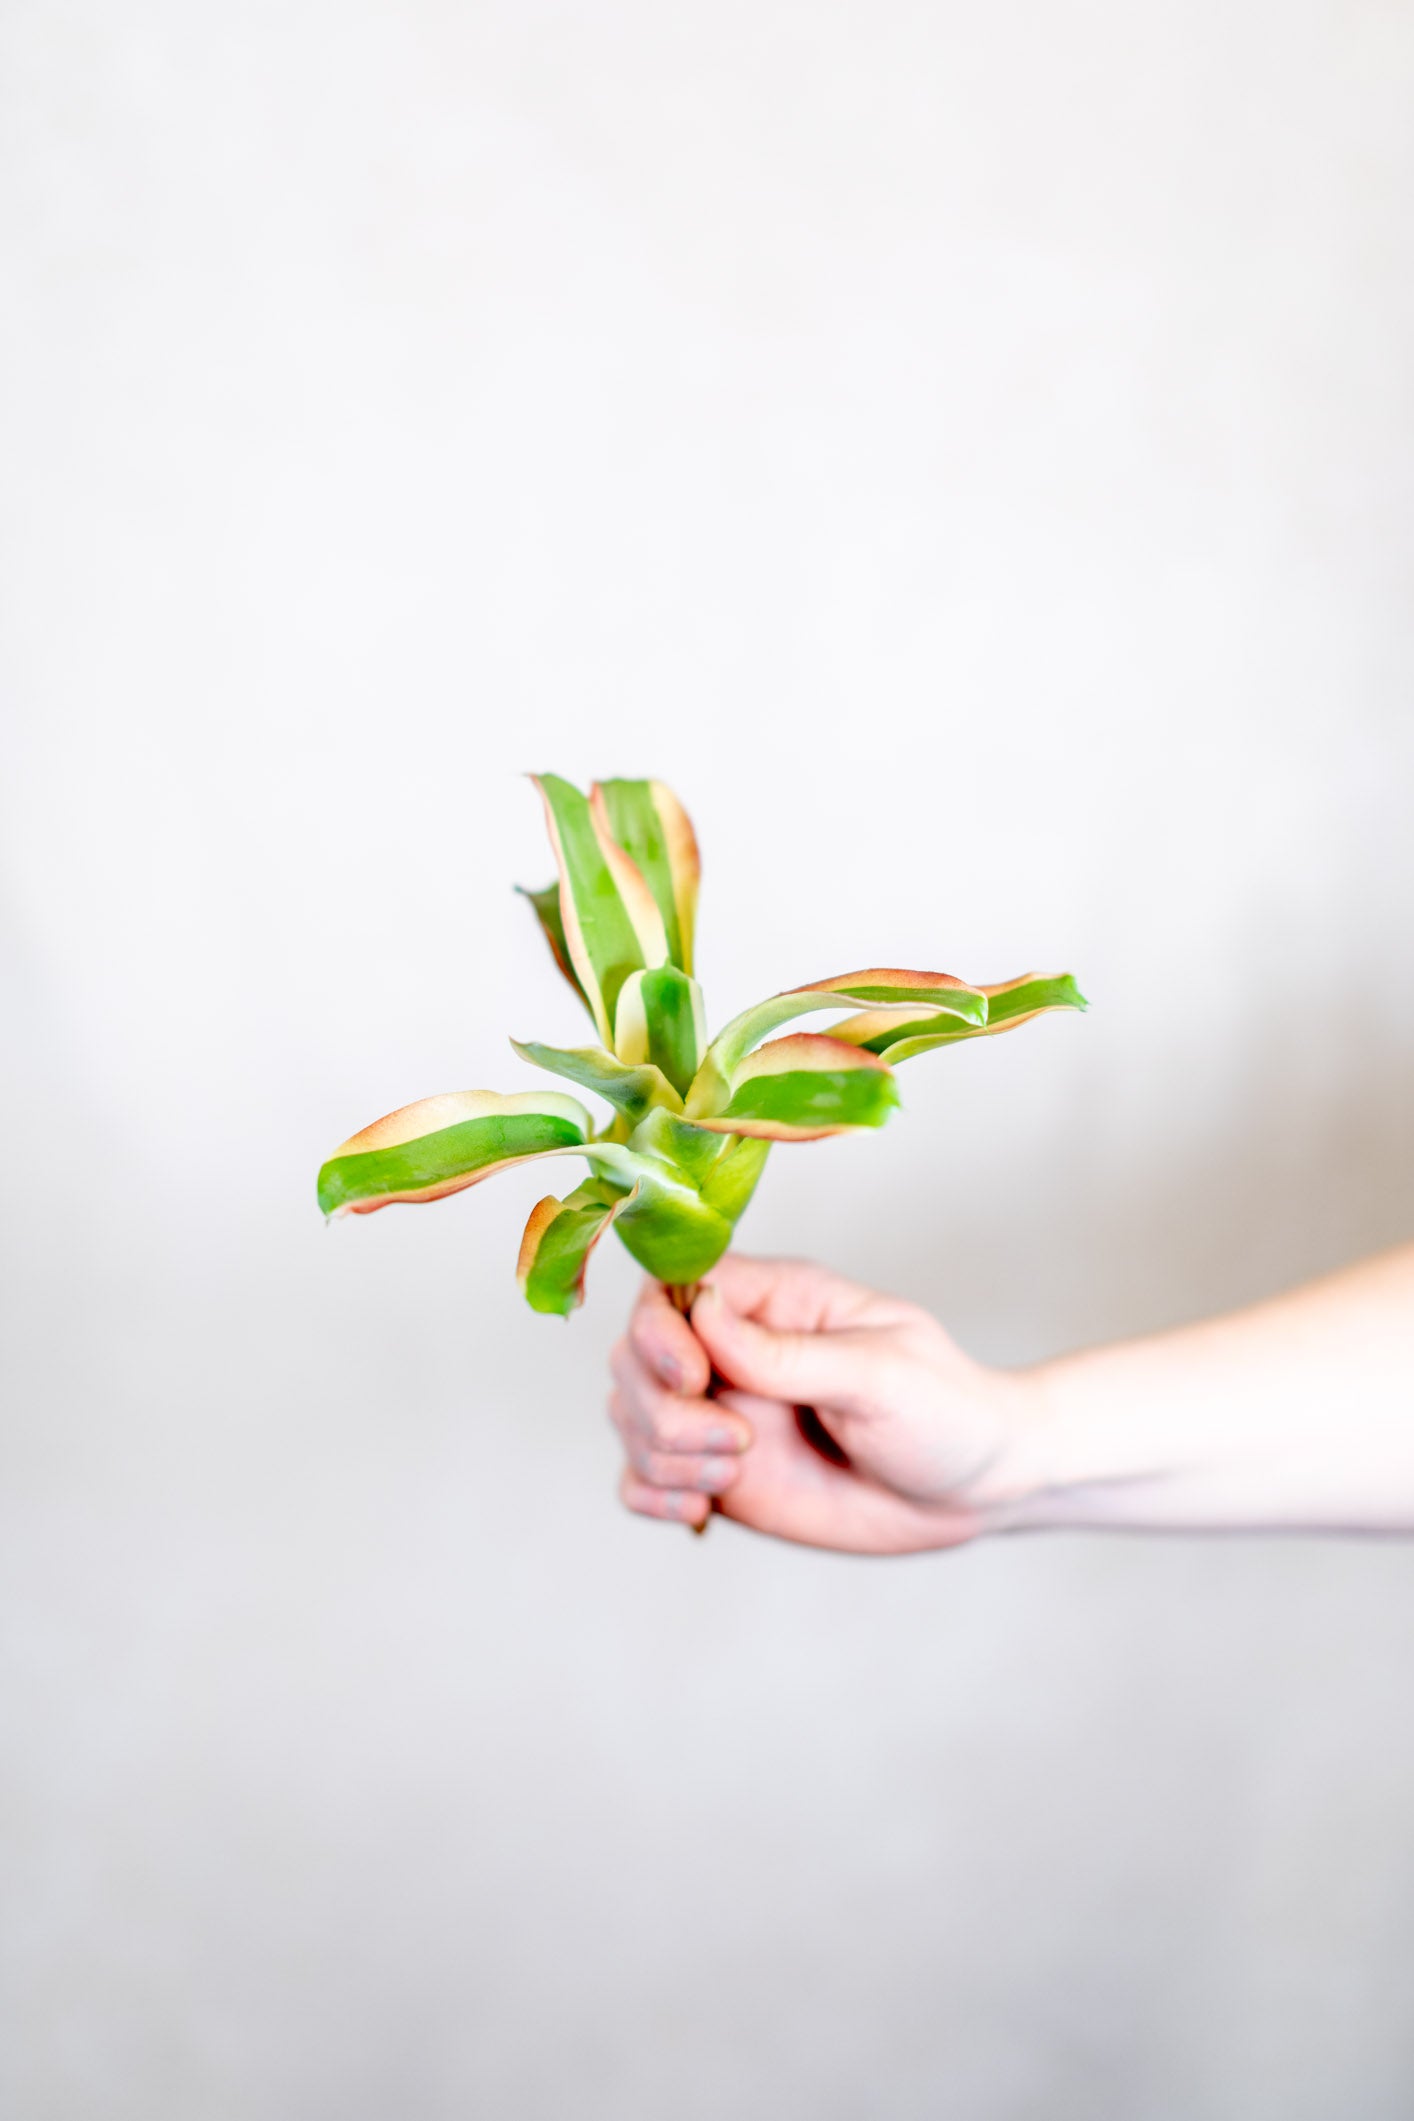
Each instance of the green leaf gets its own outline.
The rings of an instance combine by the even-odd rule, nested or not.
[[[671,790],[657,780],[610,779],[594,785],[589,796],[606,830],[637,866],[653,894],[663,920],[671,962],[688,975],[692,972],[693,942],[700,863],[696,839],[688,815]]]
[[[516,1274],[527,1302],[537,1312],[566,1316],[582,1302],[585,1273],[590,1252],[619,1212],[634,1198],[634,1193],[617,1193],[597,1180],[589,1180],[562,1200],[551,1195],[537,1204],[525,1225]]]
[[[871,968],[787,991],[754,1006],[731,1021],[713,1041],[685,1098],[687,1116],[695,1120],[722,1113],[744,1055],[771,1031],[805,1013],[861,1001],[897,1005],[925,1004],[930,1011],[979,1027],[988,1021],[986,995],[948,975],[889,968]]]
[[[551,1092],[506,1097],[493,1092],[475,1091],[434,1096],[397,1110],[346,1141],[319,1170],[318,1203],[326,1215],[369,1212],[398,1201],[428,1201],[468,1187],[497,1169],[535,1156],[582,1148],[590,1135],[590,1116],[575,1099]]]
[[[935,1048],[1014,1029],[1039,1014],[1062,1009],[1085,1010],[1089,1005],[1069,973],[1052,976],[1030,974],[982,990],[988,998],[988,1020],[984,1027],[965,1026],[935,1013],[919,1016],[899,1009],[866,1011],[832,1028],[831,1036],[887,1057],[891,1064]]]
[[[592,1017],[594,1011],[570,960],[560,908],[560,887],[557,881],[539,891],[520,886],[514,888],[529,901],[538,919],[559,970],[574,990]]]
[[[646,1191],[620,1214],[616,1226],[621,1241],[630,1253],[647,1271],[666,1284],[687,1284],[702,1278],[729,1247],[734,1223],[694,1194],[678,1200]]]
[[[615,1021],[615,1052],[624,1063],[648,1063],[659,1069],[680,1093],[685,1093],[695,1077],[706,1041],[702,997],[697,982],[670,964],[630,975],[621,989]]]
[[[560,1049],[537,1042],[510,1041],[518,1056],[602,1096],[634,1125],[658,1105],[681,1113],[681,1096],[656,1065],[628,1066],[600,1047]]]
[[[723,1155],[723,1143],[718,1135],[685,1120],[679,1113],[659,1108],[647,1114],[633,1129],[628,1144],[634,1153],[654,1158],[696,1189],[700,1189],[707,1175]]]
[[[711,1202],[704,1200],[683,1167],[662,1153],[645,1153],[644,1143],[652,1137],[664,1144],[681,1133],[702,1140],[702,1130],[687,1129],[685,1123],[660,1107],[635,1131],[632,1148],[595,1143],[579,1153],[604,1159],[598,1170],[617,1189],[633,1189],[633,1199],[623,1201],[616,1220],[617,1234],[633,1256],[659,1279],[669,1282],[697,1280],[730,1243],[732,1221]]]
[[[797,1033],[760,1047],[740,1063],[731,1081],[729,1100],[721,1114],[695,1122],[705,1130],[759,1137],[770,1140],[806,1140],[883,1124],[899,1100],[889,1067],[869,1051],[824,1036]]]
[[[890,1081],[844,1071],[794,1071],[748,1083],[735,1091],[724,1116],[714,1124],[735,1132],[756,1127],[768,1139],[813,1139],[854,1128],[882,1125],[898,1103],[897,1091]]]
[[[769,1137],[729,1137],[725,1151],[702,1183],[701,1196],[705,1204],[713,1208],[735,1226],[752,1197],[771,1148]]]
[[[560,906],[566,950],[595,1019],[602,1045],[613,1047],[612,1029],[619,991],[631,972],[664,963],[669,953],[659,908],[637,867],[602,828],[583,794],[557,775],[534,776],[544,801],[547,824],[560,873]]]

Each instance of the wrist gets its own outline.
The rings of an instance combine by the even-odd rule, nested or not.
[[[967,1488],[967,1505],[975,1515],[977,1536],[1043,1526],[1057,1491],[1059,1452],[1057,1432],[1061,1414],[1049,1375],[1050,1365],[1039,1365],[1025,1370],[989,1372],[988,1384],[994,1398],[1001,1439],[995,1453]]]
[[[1006,1391],[1007,1441],[978,1492],[982,1533],[1124,1525],[1137,1506],[1140,1519],[1173,1468],[1141,1447],[1137,1458],[1123,1400],[1108,1390],[1104,1349],[1064,1355],[1019,1371],[998,1373]]]

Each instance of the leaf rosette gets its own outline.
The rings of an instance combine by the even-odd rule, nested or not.
[[[672,791],[657,780],[606,780],[585,794],[557,775],[535,776],[558,869],[557,882],[526,893],[557,966],[587,1011],[595,1040],[575,1048],[512,1040],[519,1058],[602,1100],[609,1112],[598,1125],[577,1097],[548,1088],[508,1095],[478,1089],[425,1098],[380,1119],[341,1145],[318,1173],[318,1201],[327,1216],[363,1215],[393,1204],[436,1200],[528,1161],[572,1157],[587,1165],[587,1176],[565,1196],[547,1195],[530,1211],[516,1269],[525,1299],[535,1310],[565,1316],[581,1302],[589,1254],[611,1225],[634,1258],[670,1288],[688,1287],[707,1273],[729,1246],[774,1143],[810,1141],[880,1127],[899,1104],[894,1069],[915,1054],[1016,1028],[1042,1013],[1086,1007],[1072,976],[1030,974],[993,986],[976,986],[944,973],[873,967],[787,989],[739,1014],[711,1039],[692,963],[701,862],[691,821]],[[824,1010],[842,1018],[825,1030],[785,1028]]]

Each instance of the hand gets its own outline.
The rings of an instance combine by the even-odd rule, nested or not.
[[[717,1265],[686,1321],[655,1282],[644,1284],[626,1336],[613,1349],[610,1411],[628,1454],[621,1499],[640,1514],[703,1526],[713,1508],[753,1529],[797,1542],[862,1553],[893,1554],[959,1544],[1002,1519],[1007,1501],[1024,1485],[1020,1468],[1034,1409],[1024,1375],[988,1370],[963,1355],[936,1320],[917,1306],[872,1292],[809,1262],[758,1260],[730,1254]],[[721,1383],[711,1400],[706,1396],[714,1369]]]

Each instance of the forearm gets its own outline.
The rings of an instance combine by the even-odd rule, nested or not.
[[[1412,1244],[1251,1309],[1165,1334],[1070,1355],[1029,1372],[1031,1412],[1007,1494],[995,1507],[996,1528],[1232,1529],[1295,1528],[1398,1532],[1414,1530],[1414,1248]]]

